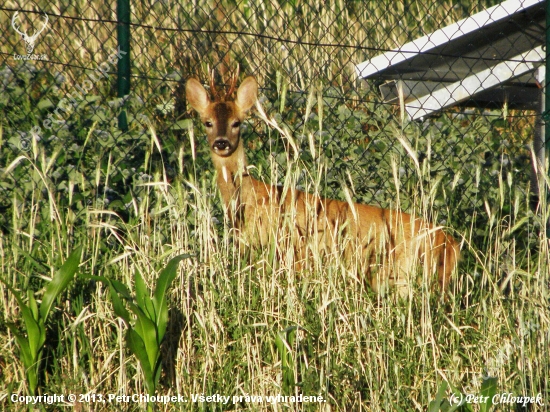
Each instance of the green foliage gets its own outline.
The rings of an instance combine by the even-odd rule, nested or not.
[[[285,395],[290,395],[294,393],[296,383],[295,370],[295,349],[296,333],[298,329],[298,326],[291,326],[278,333],[275,338],[275,344],[281,360],[282,384],[282,393]]]
[[[176,377],[196,392],[227,393],[234,389],[235,375],[251,393],[267,365],[276,365],[278,376],[265,378],[283,392],[320,393],[352,409],[359,396],[369,402],[390,401],[386,385],[404,382],[418,389],[417,399],[428,399],[436,365],[430,364],[418,372],[417,359],[424,357],[455,366],[451,353],[435,353],[430,345],[416,345],[414,333],[424,337],[425,329],[402,325],[405,317],[412,326],[426,315],[421,309],[425,296],[413,305],[411,312],[386,301],[378,304],[388,312],[374,321],[372,312],[380,310],[359,280],[362,275],[343,272],[338,264],[316,264],[300,275],[284,266],[282,245],[274,242],[267,257],[257,250],[241,255],[222,214],[202,126],[194,119],[179,119],[170,109],[168,91],[156,87],[149,103],[131,95],[125,107],[130,120],[129,132],[121,135],[115,126],[121,103],[100,92],[83,100],[57,129],[42,129],[41,139],[19,134],[41,124],[60,102],[46,86],[54,87],[54,77],[28,63],[13,75],[25,90],[41,83],[45,88],[36,94],[20,93],[12,82],[6,93],[33,116],[23,116],[9,104],[2,107],[11,112],[2,121],[0,153],[9,168],[0,181],[0,210],[0,225],[12,255],[7,258],[12,278],[19,279],[21,273],[41,273],[48,265],[43,263],[70,242],[86,244],[88,272],[103,271],[110,282],[108,292],[96,298],[93,285],[74,293],[84,309],[96,311],[97,301],[111,299],[113,312],[88,318],[84,312],[73,347],[67,343],[72,337],[57,333],[67,347],[59,346],[59,358],[78,352],[74,383],[91,372],[109,390],[118,391],[113,382],[99,378],[96,358],[109,358],[116,350],[116,334],[103,319],[118,316],[128,321],[127,345],[141,365],[147,392],[158,387],[160,344],[164,321],[154,322],[160,300],[148,292],[140,273],[129,273],[127,261],[139,253],[151,261],[177,250],[197,252],[202,263],[196,278],[190,279],[179,307],[189,328],[185,357],[195,362]],[[262,106],[294,140],[295,147],[253,113],[246,124],[243,136],[252,171],[258,178],[342,199],[347,188],[358,202],[415,211],[466,239],[459,275],[453,283],[457,304],[443,310],[462,329],[481,318],[494,327],[524,311],[512,297],[519,292],[537,299],[547,266],[535,251],[544,249],[538,231],[542,220],[528,208],[529,151],[524,146],[533,130],[533,121],[519,113],[495,123],[491,121],[499,112],[447,113],[423,123],[401,123],[397,109],[375,103],[372,91],[344,89],[320,84],[299,92],[290,87],[290,80],[281,73],[279,91],[263,89]],[[436,314],[429,322],[442,331],[440,340],[460,357],[461,370],[473,370],[483,363],[478,348],[491,339],[466,328],[459,340],[444,317]],[[315,332],[298,342],[299,329],[279,335],[290,323]],[[224,364],[199,386],[197,377],[212,363]],[[400,405],[411,407],[407,386],[399,384]],[[98,356],[92,336],[107,336]],[[502,371],[523,380],[521,372],[508,365]],[[420,172],[403,143],[409,145],[420,166]],[[134,297],[125,285],[134,277]],[[382,382],[369,374],[366,363],[371,366]],[[22,282],[34,288],[37,277]],[[74,347],[88,348],[82,356]],[[24,149],[20,144],[23,138],[30,143]],[[376,353],[375,360],[363,354]]]
[[[127,326],[126,339],[127,346],[139,361],[145,380],[145,386],[149,395],[154,395],[160,378],[162,362],[160,349],[166,330],[168,322],[168,303],[167,292],[170,285],[176,276],[178,265],[181,260],[192,256],[187,254],[178,256],[170,260],[165,268],[161,271],[152,297],[140,272],[136,269],[134,276],[135,297],[133,297],[126,286],[118,281],[101,277],[92,277],[92,279],[103,281],[109,285],[110,295],[115,314],[121,318]]]
[[[5,93],[12,98],[0,104],[0,109],[5,112],[1,123],[7,138],[5,144],[0,145],[0,155],[7,166],[22,156],[37,162],[37,169],[29,162],[19,161],[13,165],[7,178],[0,179],[1,207],[9,207],[12,201],[24,201],[39,184],[39,171],[48,179],[51,195],[55,197],[59,208],[69,208],[75,212],[77,220],[82,218],[81,210],[91,205],[113,211],[127,217],[133,200],[141,196],[144,191],[141,185],[150,181],[156,167],[151,164],[155,160],[150,157],[144,162],[146,148],[151,141],[149,117],[142,111],[142,100],[132,96],[127,99],[126,108],[131,112],[128,117],[132,127],[126,134],[119,131],[117,118],[122,107],[120,99],[109,97],[109,84],[107,80],[96,82],[97,94],[90,93],[74,99],[75,104],[69,104],[68,96],[78,91],[75,87],[68,87],[48,70],[35,68],[32,63],[24,62],[15,67],[4,66],[3,70],[9,72],[12,79],[5,87]],[[6,216],[0,216],[0,226],[9,227],[10,223]],[[38,87],[35,93],[19,93],[18,89],[27,90]],[[37,149],[43,153],[44,158],[37,158]]]
[[[46,325],[52,306],[57,298],[73,279],[80,263],[81,247],[74,250],[47,285],[43,295],[41,303],[38,307],[33,291],[27,289],[27,304],[23,299],[20,293],[16,290],[4,279],[0,277],[0,281],[4,283],[17,300],[25,326],[26,336],[19,332],[17,325],[9,323],[7,325],[16,338],[20,351],[20,360],[24,364],[29,393],[32,397],[37,393],[38,385],[38,378],[46,336]]]

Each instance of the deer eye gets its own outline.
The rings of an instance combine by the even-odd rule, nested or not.
[[[240,126],[241,124],[241,122],[239,121],[235,121],[232,125],[233,128],[236,128]]]
[[[213,125],[211,121],[207,121],[205,123],[204,121],[204,125],[208,128],[211,128]]]

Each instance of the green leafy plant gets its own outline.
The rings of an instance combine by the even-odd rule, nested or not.
[[[296,340],[296,333],[299,327],[295,325],[286,328],[278,333],[275,338],[275,346],[276,346],[281,359],[282,377],[282,393],[285,395],[291,395],[296,385],[295,366],[295,361],[292,349]]]
[[[27,304],[23,299],[20,293],[10,285],[2,277],[0,279],[14,295],[18,303],[25,326],[26,332],[26,336],[20,332],[17,326],[11,322],[6,325],[14,335],[20,350],[20,358],[25,368],[25,374],[30,395],[32,396],[36,394],[38,386],[38,376],[41,363],[46,336],[46,323],[54,303],[57,298],[69,284],[74,277],[80,263],[81,249],[77,247],[60,268],[46,287],[41,303],[38,305],[33,291],[27,290]]]
[[[171,259],[160,274],[152,297],[140,272],[136,270],[134,276],[135,298],[131,294],[127,287],[119,281],[102,277],[93,277],[109,284],[110,294],[115,314],[122,318],[127,327],[126,338],[126,343],[129,349],[139,360],[144,377],[146,390],[149,395],[154,395],[160,378],[161,370],[161,346],[166,330],[168,322],[168,304],[166,292],[177,273],[177,268],[180,261],[192,255],[184,254]]]

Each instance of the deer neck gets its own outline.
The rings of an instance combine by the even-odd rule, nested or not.
[[[236,150],[229,157],[223,157],[212,154],[213,162],[217,172],[217,184],[221,194],[224,203],[226,207],[230,206],[232,201],[236,201],[239,205],[240,201],[240,195],[243,177],[248,177],[246,156],[245,155],[242,141],[240,141]]]

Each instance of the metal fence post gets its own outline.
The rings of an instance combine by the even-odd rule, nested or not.
[[[130,0],[117,0],[117,32],[118,46],[122,56],[118,59],[117,74],[117,94],[120,99],[129,94],[130,90]],[[119,129],[127,132],[128,126],[126,111],[123,109],[119,115],[118,120]]]
[[[546,160],[550,155],[550,100],[550,93],[548,83],[550,80],[550,1],[546,1],[546,21],[545,62],[545,77],[543,93],[544,91],[544,104],[543,121],[545,122],[544,133],[543,137],[545,141],[545,148]],[[542,185],[543,193],[540,194],[548,201],[548,191],[545,184]],[[546,233],[547,237],[550,237],[550,220],[546,224]],[[544,172],[550,175],[550,167]],[[546,161],[542,164],[547,168],[547,163]]]

